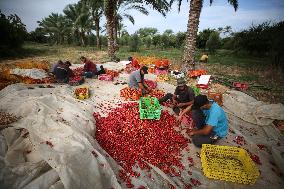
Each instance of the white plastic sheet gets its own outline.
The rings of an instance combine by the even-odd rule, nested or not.
[[[35,79],[42,79],[48,77],[47,73],[44,70],[35,68],[31,69],[24,69],[16,68],[11,70],[11,74],[13,74],[21,76],[25,76]]]

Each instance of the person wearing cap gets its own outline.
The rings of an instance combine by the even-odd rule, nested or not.
[[[178,116],[181,110],[181,109],[185,108],[191,105],[193,102],[195,95],[195,94],[192,88],[186,85],[186,82],[184,78],[181,78],[177,79],[177,86],[175,90],[174,94],[168,93],[163,97],[159,99],[160,104],[169,100],[172,102],[172,107],[174,112],[175,112]]]
[[[128,84],[130,88],[133,88],[139,90],[139,89],[142,90],[142,94],[144,95],[150,92],[150,90],[144,82],[144,75],[147,74],[148,74],[148,67],[144,66],[143,65],[140,69],[132,72],[129,77],[129,81]]]
[[[210,102],[206,95],[199,95],[194,98],[194,104],[188,107],[180,114],[179,119],[181,119],[183,115],[191,111],[192,113],[192,118],[195,125],[196,129],[189,132],[189,134],[192,138],[193,144],[198,147],[202,147],[202,144],[213,144],[218,140],[225,137],[228,132],[228,124],[227,117],[223,109],[215,102]]]

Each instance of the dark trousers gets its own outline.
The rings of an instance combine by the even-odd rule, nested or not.
[[[209,135],[195,135],[192,137],[192,141],[194,145],[198,147],[202,147],[202,144],[212,144],[216,142],[219,139],[217,135],[212,131]],[[193,110],[192,111],[192,118],[195,124],[195,125],[198,130],[202,129],[205,125],[205,116],[201,109],[195,109]]]
[[[165,96],[160,99],[159,98],[159,103],[161,103],[165,102],[169,100],[172,101],[173,95],[174,94],[169,93],[168,92]],[[174,106],[173,109],[174,113],[175,112],[178,116],[181,110],[179,107]],[[177,100],[179,103],[178,99]]]

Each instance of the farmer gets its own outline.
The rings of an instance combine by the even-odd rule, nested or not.
[[[227,135],[228,131],[228,123],[226,115],[223,109],[215,102],[210,102],[206,95],[199,95],[194,98],[194,105],[189,106],[180,114],[179,119],[181,119],[183,115],[190,111],[192,112],[192,118],[195,124],[196,129],[189,132],[189,134],[192,138],[194,145],[198,147],[202,147],[202,144],[212,144],[221,138],[223,138]]]
[[[193,102],[195,95],[195,94],[192,88],[186,85],[186,81],[182,78],[179,78],[177,81],[177,86],[175,90],[174,94],[168,93],[163,97],[159,99],[160,104],[161,103],[171,100],[172,104],[173,111],[178,115],[179,115],[180,111],[185,108],[191,105]]]
[[[74,73],[73,72],[70,68],[71,64],[72,65],[70,61],[66,61],[65,63],[64,61],[64,64],[68,73],[68,77],[71,78],[69,77],[74,77]]]
[[[54,71],[57,66],[62,65],[63,65],[63,62],[60,60],[57,61],[59,62],[54,63],[51,68],[50,70],[50,74],[51,72],[54,76]]]
[[[55,78],[58,83],[65,83],[69,82],[69,77],[75,76],[74,75],[74,74],[72,70],[70,69],[71,63],[68,61],[64,62],[66,63],[60,64],[55,68],[54,72]]]
[[[200,63],[201,62],[207,63],[209,56],[208,58],[208,53],[204,54],[203,54],[200,59]]]
[[[138,90],[141,89],[142,91],[142,95],[144,95],[150,92],[151,91],[148,87],[144,82],[144,75],[147,74],[148,74],[148,67],[144,66],[143,65],[140,69],[132,72],[129,77],[129,82],[128,84],[130,88],[133,88]]]
[[[84,62],[84,74],[82,74],[88,78],[91,78],[96,75],[98,75],[98,70],[97,72],[96,64],[94,64],[90,59],[89,61],[86,57],[82,56],[80,59],[83,64]]]

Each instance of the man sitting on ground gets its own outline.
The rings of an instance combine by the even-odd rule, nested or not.
[[[143,65],[140,69],[132,72],[129,77],[129,82],[128,84],[130,88],[133,88],[139,90],[139,89],[142,90],[142,95],[144,95],[150,92],[151,91],[144,82],[144,75],[147,74],[148,74],[148,67],[144,66]]]
[[[215,143],[218,139],[226,137],[228,130],[228,123],[226,115],[223,109],[215,102],[211,102],[208,100],[206,95],[199,95],[194,98],[194,104],[188,107],[180,114],[179,119],[181,119],[183,115],[192,110],[192,118],[194,122],[196,129],[188,133],[192,138],[193,144],[198,147],[202,147],[202,144],[211,144]]]
[[[186,85],[186,81],[182,78],[179,78],[177,81],[177,86],[175,90],[174,94],[168,93],[158,101],[161,103],[165,102],[169,100],[172,102],[172,107],[174,112],[178,115],[179,115],[181,109],[185,108],[191,105],[193,102],[195,96],[194,92],[192,88]]]
[[[83,64],[84,62],[84,74],[82,74],[88,78],[91,78],[96,75],[98,75],[98,70],[97,72],[96,64],[94,64],[90,59],[89,61],[86,57],[82,56],[80,59]]]

